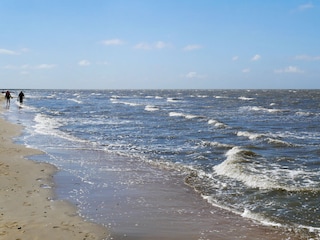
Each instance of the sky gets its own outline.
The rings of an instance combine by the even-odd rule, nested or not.
[[[320,89],[320,0],[271,0],[265,1],[253,0],[95,0],[0,0],[0,89],[197,89]]]

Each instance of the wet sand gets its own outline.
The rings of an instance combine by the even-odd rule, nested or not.
[[[53,200],[54,188],[53,176],[57,170],[54,166],[48,164],[35,162],[24,158],[31,155],[42,154],[39,151],[12,143],[12,138],[21,134],[21,127],[9,123],[0,118],[0,134],[1,138],[0,147],[0,239],[28,239],[32,240],[39,239],[64,239],[68,240],[73,239],[106,239],[108,234],[106,228],[101,225],[96,224],[85,221],[77,213],[77,209],[69,203],[59,200]],[[1,111],[5,111],[2,106],[4,106],[4,101],[0,100]]]
[[[81,198],[80,202],[90,202],[82,206],[84,214],[110,227],[110,239],[151,240],[158,240],[162,239],[171,240],[221,239],[225,240],[234,239],[263,239],[268,240],[291,239],[307,239],[281,228],[262,225],[228,211],[212,206],[195,191],[184,183],[183,174],[160,168],[146,163],[142,164],[133,159],[107,153],[107,158],[102,154],[103,160],[92,164],[101,164],[100,169],[106,177],[103,181],[95,184],[105,184],[104,190],[90,191],[90,198],[85,200]],[[78,180],[73,178],[66,173],[60,173],[57,177],[57,187],[64,185],[64,192],[60,192],[62,197],[66,197],[74,188],[82,186]],[[66,181],[70,185],[65,188]]]

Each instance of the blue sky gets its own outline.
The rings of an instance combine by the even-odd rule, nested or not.
[[[219,0],[61,0],[51,1],[37,0],[0,0],[0,88],[24,88],[127,89],[208,89],[303,88],[320,89],[320,0],[309,1],[299,0],[282,1],[276,0],[261,1]]]

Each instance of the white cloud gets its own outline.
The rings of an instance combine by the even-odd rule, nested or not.
[[[161,49],[167,47],[167,44],[161,41],[159,41],[155,43],[155,47],[158,49]]]
[[[251,59],[251,61],[257,61],[261,59],[261,56],[258,54],[254,55]]]
[[[0,49],[0,54],[9,55],[19,55],[19,53],[18,52],[6,49]]]
[[[320,60],[320,56],[316,56],[302,55],[298,55],[293,59],[300,60],[312,61],[316,61]]]
[[[88,66],[92,64],[87,60],[82,60],[78,62],[78,65],[83,66]]]
[[[234,56],[233,58],[232,56],[232,61],[236,61],[240,58],[238,56]]]
[[[185,51],[190,51],[197,50],[203,48],[202,46],[197,44],[192,44],[194,45],[188,45],[182,49]]]
[[[198,74],[198,73],[193,71],[191,72],[190,72],[183,76],[186,78],[191,79],[202,79],[206,77],[205,75]]]
[[[142,42],[144,43],[139,43],[133,47],[136,49],[148,50],[152,49],[152,46],[150,44],[146,43]]]
[[[196,78],[197,74],[196,72],[190,72],[186,74],[186,78]]]
[[[51,69],[57,66],[54,64],[41,64],[34,66],[28,64],[24,64],[24,65],[17,66],[13,65],[7,65],[3,67],[4,69],[13,70],[23,70],[40,69]]]
[[[278,69],[273,72],[277,73],[303,73],[304,71],[295,66],[289,66],[287,67],[282,69]]]
[[[143,42],[139,43],[134,46],[135,49],[147,50],[156,49],[162,49],[167,48],[171,46],[171,44],[163,42],[164,41],[158,41],[156,42],[151,44],[149,43]]]
[[[42,64],[38,65],[34,68],[39,69],[51,69],[55,67],[57,65],[51,64]]]
[[[242,70],[243,73],[247,73],[251,72],[251,69],[250,68],[246,68]]]
[[[314,8],[314,5],[312,3],[308,3],[306,4],[300,5],[298,8],[299,11],[303,11],[309,9]]]
[[[125,42],[119,39],[108,39],[110,40],[106,40],[102,41],[102,44],[109,46],[114,45],[123,45],[124,43]]]
[[[291,11],[291,13],[294,13],[306,11],[311,9],[315,7],[314,6],[312,3],[307,3],[305,4],[299,5],[299,6]]]

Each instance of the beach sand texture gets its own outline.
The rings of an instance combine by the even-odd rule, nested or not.
[[[64,201],[58,200],[53,200],[53,175],[57,170],[54,166],[43,163],[37,163],[33,161],[25,159],[24,156],[39,154],[42,152],[12,143],[12,138],[21,132],[20,126],[11,124],[0,118],[0,134],[1,138],[0,147],[0,239],[30,239],[34,240],[39,239],[103,239],[107,238],[107,229],[100,225],[84,221],[78,214],[76,208]],[[2,98],[0,104],[4,105]]]

